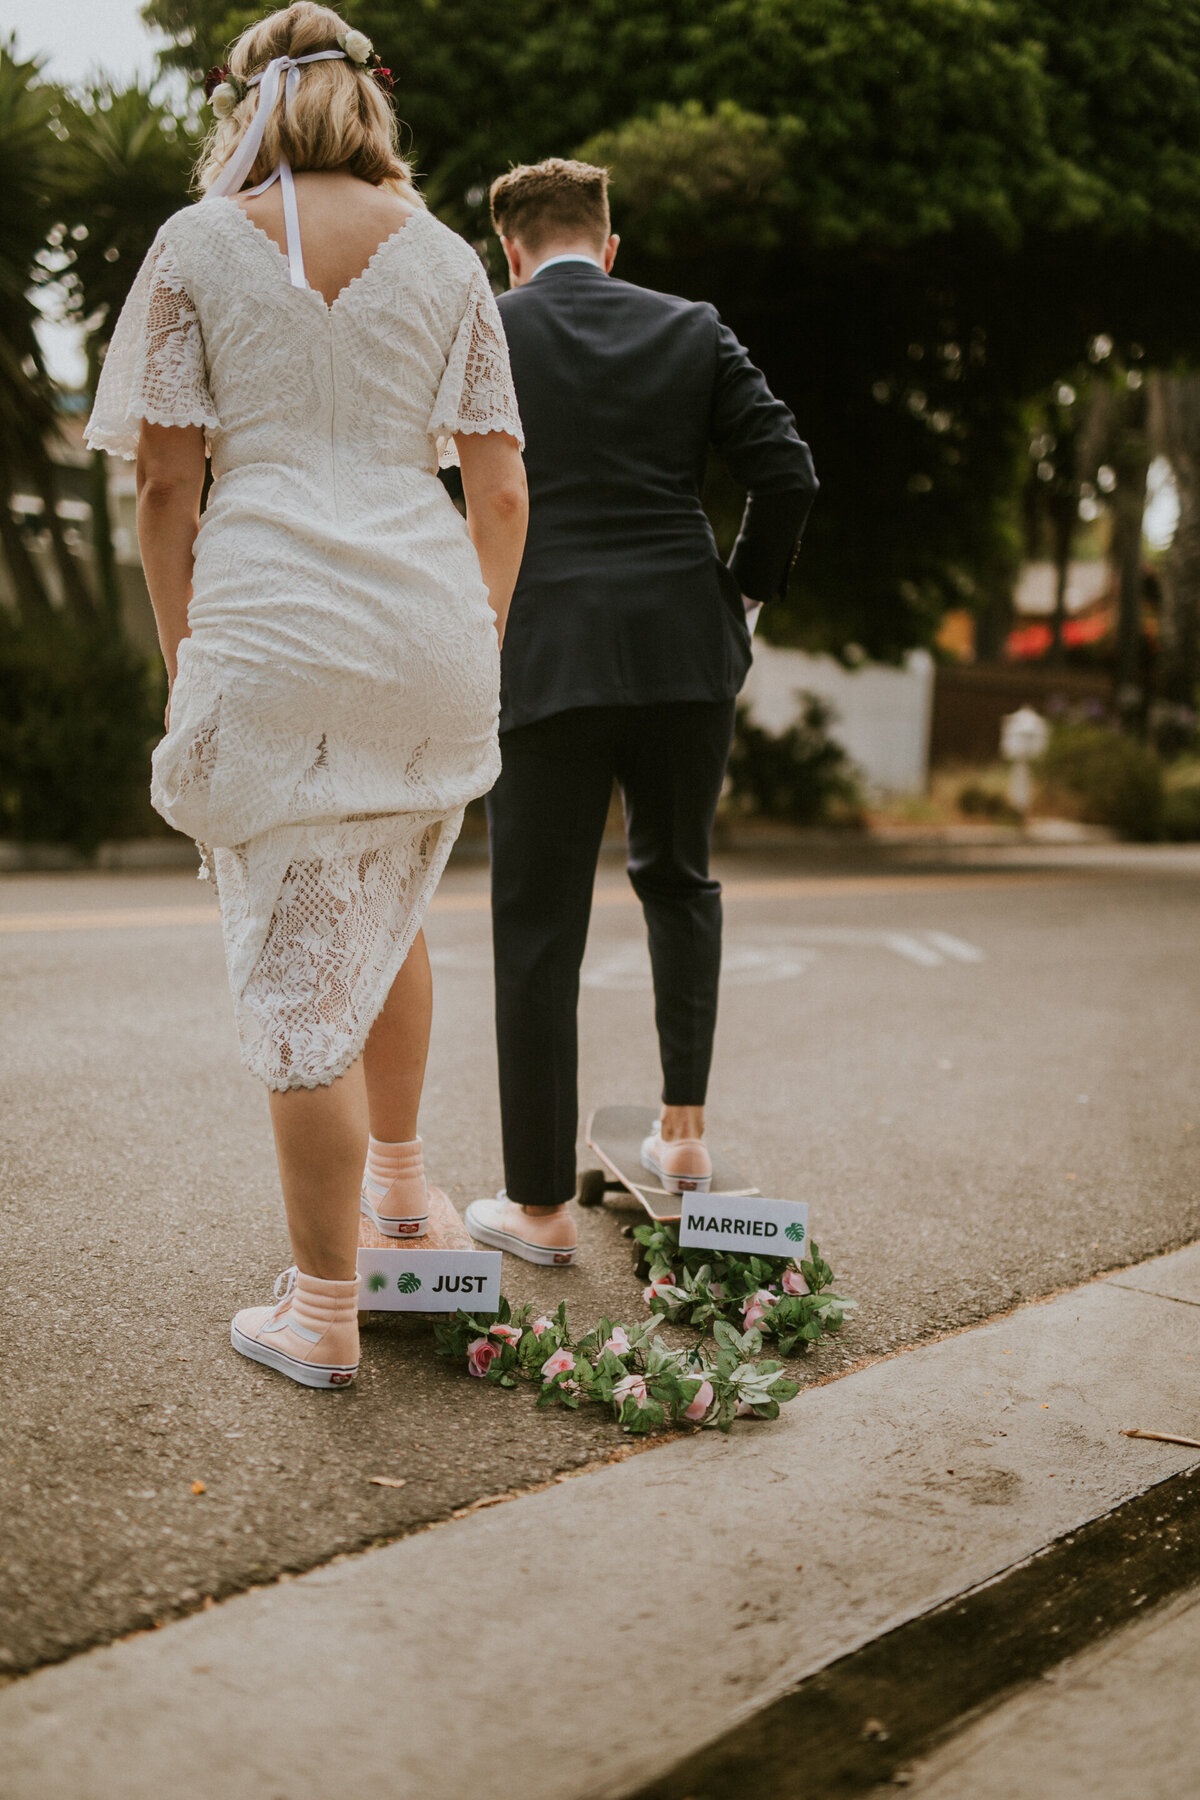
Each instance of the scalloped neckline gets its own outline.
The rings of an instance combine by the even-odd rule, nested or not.
[[[288,258],[273,237],[252,219],[238,202],[234,195],[220,197],[230,205],[252,233],[268,246],[293,292],[310,295],[316,300],[327,317],[331,317],[346,297],[369,277],[378,262],[399,239],[403,238],[422,215],[430,216],[425,208],[414,209],[405,222],[380,242],[362,269],[343,286],[331,302],[327,301],[322,291],[307,284],[301,289],[292,287]]]

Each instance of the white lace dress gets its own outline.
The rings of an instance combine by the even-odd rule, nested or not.
[[[498,775],[498,643],[476,552],[435,470],[456,460],[451,433],[505,431],[523,442],[499,314],[477,255],[427,212],[415,212],[330,307],[317,290],[291,286],[286,258],[232,199],[189,206],[164,224],[129,294],[106,358],[87,442],[132,457],[141,423],[205,427],[214,477],[196,545],[190,635],[181,646],[169,730],[153,756],[152,801],[165,818],[198,841],[215,871],[244,1063],[274,1089],[327,1085],[355,1061],[420,925],[470,800],[486,792]]]

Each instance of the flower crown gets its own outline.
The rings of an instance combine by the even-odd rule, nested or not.
[[[231,72],[228,65],[210,67],[205,77],[204,87],[205,96],[218,119],[226,119],[245,98],[254,82],[254,78],[244,79]],[[359,30],[350,30],[337,34],[336,46],[350,62],[365,70],[385,93],[390,94],[394,91],[394,79],[390,68],[384,67],[369,38]]]

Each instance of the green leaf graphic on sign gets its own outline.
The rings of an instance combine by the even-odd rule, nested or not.
[[[798,1222],[793,1222],[786,1227],[784,1236],[791,1242],[798,1244],[804,1240],[805,1234],[805,1227]]]
[[[378,1293],[387,1287],[387,1276],[382,1272],[377,1270],[371,1273],[368,1279],[368,1286],[370,1291]]]
[[[421,1279],[414,1271],[405,1271],[397,1279],[397,1286],[399,1293],[410,1294],[417,1292],[421,1287]]]

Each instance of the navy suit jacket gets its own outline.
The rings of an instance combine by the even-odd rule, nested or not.
[[[550,267],[499,300],[525,433],[530,502],[529,533],[502,650],[501,730],[579,706],[729,699],[740,690],[751,658],[742,597],[767,601],[783,593],[817,484],[810,454],[788,412],[711,305],[639,288],[580,261]],[[728,564],[721,561],[700,496],[710,445],[749,494],[742,525]]]

